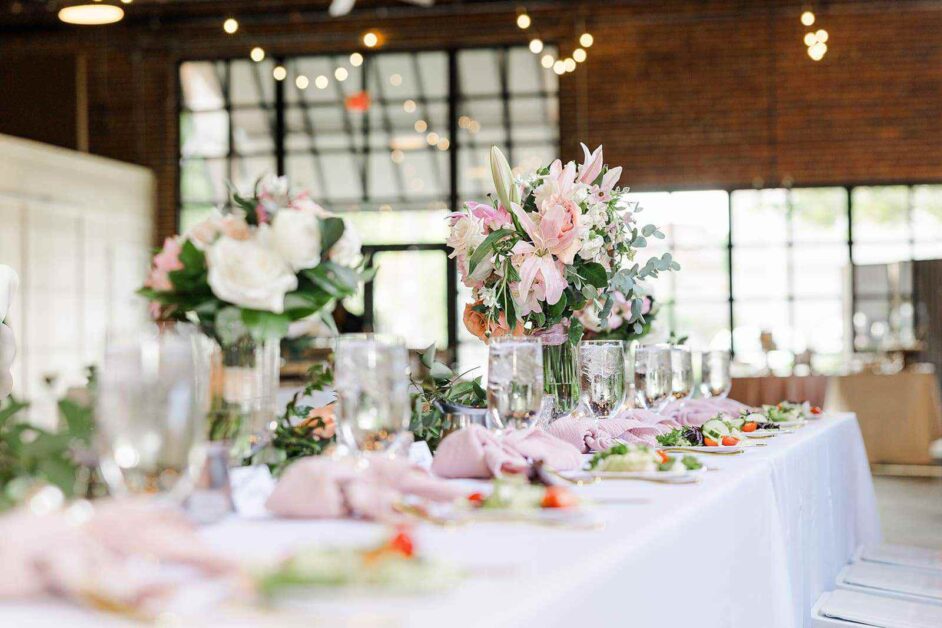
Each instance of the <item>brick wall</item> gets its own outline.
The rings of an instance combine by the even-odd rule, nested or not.
[[[830,31],[829,52],[821,63],[810,61],[801,40],[806,29],[799,23],[800,4],[783,0],[766,2],[678,0],[669,3],[611,2],[584,3],[578,12],[542,4],[530,9],[541,38],[570,50],[584,21],[596,37],[587,63],[561,80],[561,134],[564,156],[578,156],[578,142],[605,143],[607,161],[625,165],[624,179],[636,189],[727,187],[942,180],[942,6],[928,2],[831,1],[815,24]],[[158,234],[167,235],[175,228],[177,136],[176,67],[180,59],[247,55],[249,47],[262,44],[271,55],[350,51],[363,31],[378,27],[386,37],[385,49],[426,49],[460,44],[525,43],[529,37],[514,26],[514,4],[500,3],[504,13],[485,12],[472,6],[464,17],[410,11],[408,17],[362,18],[328,21],[305,14],[254,22],[246,18],[237,37],[223,35],[217,19],[169,22],[160,27],[133,23],[90,32],[4,36],[0,50],[69,52],[84,56],[88,67],[89,145],[90,151],[153,168],[158,178]]]

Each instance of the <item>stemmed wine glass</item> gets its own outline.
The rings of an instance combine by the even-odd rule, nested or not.
[[[542,405],[544,391],[542,345],[539,338],[509,336],[492,339],[489,348],[487,391],[488,412],[493,426],[500,432],[510,429],[527,429],[535,423]]]
[[[402,340],[394,336],[374,334],[348,334],[338,337],[334,359],[334,373],[337,398],[337,423],[339,432],[348,447],[357,452],[398,453],[402,438],[408,428],[411,414],[409,394],[408,352]]]
[[[694,378],[692,362],[692,356],[689,348],[681,346],[672,346],[670,350],[671,354],[672,372],[672,384],[671,391],[674,401],[681,403],[691,398],[694,392]]]
[[[722,350],[713,350],[701,353],[701,373],[700,392],[702,397],[707,398],[715,397],[724,398],[729,394],[731,387],[730,362],[730,355],[728,351]]]
[[[672,391],[672,364],[670,347],[666,345],[644,345],[636,347],[634,359],[634,381],[636,405],[640,407],[658,412],[664,408],[671,399]]]
[[[181,504],[192,489],[206,455],[204,419],[209,408],[208,391],[197,383],[189,330],[177,328],[160,331],[153,328],[143,333],[109,338],[98,382],[96,415],[99,423],[96,439],[102,474],[113,494],[155,494]]]
[[[597,418],[605,419],[617,413],[626,401],[626,385],[624,343],[620,340],[583,340],[579,346],[580,388],[583,401]]]

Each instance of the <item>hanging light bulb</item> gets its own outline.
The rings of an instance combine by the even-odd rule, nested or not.
[[[801,15],[800,19],[802,24],[806,26],[810,26],[814,24],[815,20],[815,14],[809,10],[805,10]]]
[[[517,16],[516,23],[519,28],[524,30],[530,27],[532,21],[530,17],[526,12],[522,12]]]
[[[263,48],[259,47],[254,47],[250,52],[250,56],[251,60],[257,63],[262,62],[265,58],[265,52]]]
[[[355,67],[358,67],[362,65],[364,58],[359,52],[355,52],[350,55],[349,60],[350,64]]]
[[[108,4],[94,4],[88,3],[86,4],[75,4],[61,8],[58,12],[58,19],[65,23],[76,25],[102,25],[115,23],[121,21],[124,16],[124,10],[120,7]]]
[[[545,54],[541,59],[541,63],[544,68],[548,69],[552,68],[555,60],[551,54]]]
[[[585,61],[587,57],[587,53],[583,48],[578,48],[573,51],[572,57],[577,63],[581,63]]]
[[[539,39],[535,38],[529,42],[529,49],[533,54],[538,54],[543,51],[544,46],[543,42]]]
[[[594,42],[594,36],[588,32],[584,32],[579,39],[580,45],[584,48],[588,48],[592,46]]]
[[[231,35],[236,33],[239,28],[239,23],[236,19],[232,18],[227,18],[223,23],[223,29],[226,33]]]
[[[273,78],[278,81],[283,81],[287,76],[287,69],[283,66],[279,65],[274,67],[272,72],[273,74]]]

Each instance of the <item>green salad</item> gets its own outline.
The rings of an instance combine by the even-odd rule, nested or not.
[[[649,472],[653,471],[672,472],[682,472],[686,470],[695,470],[703,467],[696,457],[691,455],[686,455],[681,458],[673,457],[646,445],[636,444],[619,443],[604,451],[595,454],[589,462],[589,468],[596,471],[615,472]]]

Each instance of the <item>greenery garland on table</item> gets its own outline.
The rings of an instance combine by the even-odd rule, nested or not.
[[[0,511],[15,507],[44,485],[56,486],[66,498],[86,496],[92,483],[88,466],[81,461],[81,452],[90,446],[94,425],[92,408],[68,399],[58,401],[58,410],[64,421],[56,430],[47,430],[32,424],[24,415],[30,404],[10,396],[0,406]]]

